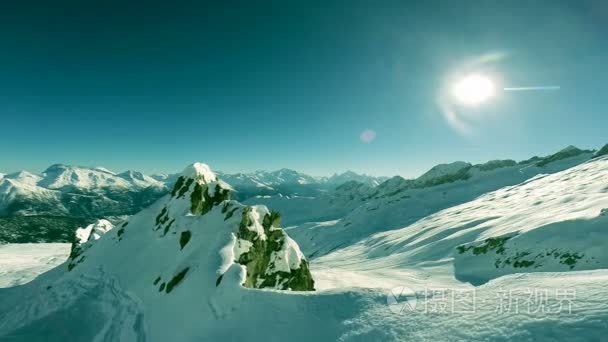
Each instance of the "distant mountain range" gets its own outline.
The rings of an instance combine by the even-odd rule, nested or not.
[[[137,172],[129,171],[118,174],[102,168],[90,168],[57,164],[51,166],[39,175],[27,171],[23,171],[5,175],[0,180],[0,215],[6,216],[13,215],[46,215],[84,217],[96,217],[118,215],[127,215],[137,212],[167,193],[167,186],[163,183]]]
[[[459,162],[437,165],[416,179],[376,177],[348,172],[327,177],[315,177],[289,169],[231,174],[217,171],[218,177],[233,188],[232,198],[249,205],[265,205],[284,214],[284,222],[287,226],[343,218],[338,224],[343,228],[322,231],[304,240],[312,242],[324,239],[325,232],[333,234],[347,227],[354,240],[380,224],[386,229],[407,224],[431,212],[457,204],[501,187],[517,184],[537,175],[558,172],[608,153],[608,146],[597,151],[583,150],[570,146],[547,157],[535,157],[519,162],[512,160],[495,160],[482,164]],[[40,174],[23,171],[0,176],[0,242],[66,241],[70,235],[62,231],[76,229],[72,226],[76,218],[79,225],[103,218],[116,222],[145,208],[169,192],[179,175],[148,175],[134,171],[116,173],[102,167],[84,167],[55,164]],[[324,253],[334,247],[330,244],[323,248],[313,248],[303,243],[304,252]],[[303,234],[309,234],[312,230],[304,230]]]
[[[494,160],[481,164],[475,164],[459,161],[435,166],[416,179],[406,179],[400,176],[394,176],[376,186],[372,186],[355,181],[343,183],[334,190],[315,197],[297,196],[258,196],[245,200],[245,204],[263,204],[284,214],[283,222],[287,225],[296,225],[308,222],[316,222],[344,218],[336,225],[343,225],[342,229],[354,230],[369,230],[383,222],[385,228],[398,227],[438,209],[450,206],[502,187],[519,183],[537,175],[557,172],[582,163],[599,156],[608,149],[604,148],[599,151],[583,150],[572,146],[568,147],[546,157],[535,157],[519,162],[512,160]],[[337,231],[329,229],[318,232],[305,231],[314,235],[304,240],[309,241],[324,239],[324,233],[333,233]],[[356,215],[363,215],[372,221],[361,220]]]
[[[99,217],[129,215],[139,211],[167,193],[177,178],[177,174],[158,174],[149,176],[137,171],[126,171],[118,174],[102,167],[86,167],[54,164],[40,174],[24,171],[8,174],[0,174],[0,216],[20,215],[22,216],[45,215],[81,217]],[[317,195],[322,191],[331,190],[341,183],[354,180],[374,187],[387,177],[376,177],[347,172],[329,177],[315,177],[289,169],[282,169],[275,171],[261,171],[233,174],[218,172],[221,178],[235,188],[237,198],[242,200],[259,195]]]
[[[316,229],[310,229],[317,223],[304,223],[312,221],[307,219],[286,223],[301,224],[295,229],[290,230],[290,234],[299,242],[303,252],[307,255],[319,256],[330,252],[341,245],[353,243],[374,233],[405,227],[425,217],[443,210],[475,199],[487,193],[519,184],[550,174],[560,172],[585,163],[602,155],[598,152],[570,146],[546,157],[535,157],[519,162],[511,160],[496,160],[474,165],[469,163],[458,162],[437,165],[421,176],[413,180],[409,180],[396,176],[374,188],[363,191],[359,188],[354,188],[342,196],[343,202],[339,207],[350,207],[346,212],[334,217],[324,215],[323,219],[341,219]],[[284,201],[271,204],[263,201],[259,202],[280,211],[286,218],[292,215],[290,205]],[[317,215],[325,208],[331,208],[326,204],[313,201],[304,207],[311,208]],[[300,211],[294,213],[306,217]]]

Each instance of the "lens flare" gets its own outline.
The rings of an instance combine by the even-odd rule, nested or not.
[[[360,135],[360,140],[364,143],[371,143],[376,137],[376,133],[375,131],[370,129],[365,129]]]

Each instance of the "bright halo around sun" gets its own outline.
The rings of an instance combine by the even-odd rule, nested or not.
[[[495,86],[491,79],[483,75],[477,74],[473,74],[464,77],[455,83],[452,89],[452,96],[459,102],[466,105],[476,105],[484,102],[495,95]]]

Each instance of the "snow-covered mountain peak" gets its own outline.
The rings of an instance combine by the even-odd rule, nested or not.
[[[199,162],[195,162],[184,169],[181,175],[186,178],[190,178],[198,181],[201,180],[205,183],[212,182],[218,180],[215,174],[210,168],[207,164],[204,164]]]
[[[56,164],[51,166],[42,173],[43,179],[38,182],[38,185],[50,189],[70,189],[72,188],[90,190],[88,189],[113,188],[127,188],[130,186],[129,182],[108,172],[97,169],[75,166],[71,166],[60,164]]]
[[[160,216],[166,217],[165,221],[172,216],[195,215],[202,215],[210,211],[213,207],[226,200],[230,199],[230,194],[233,189],[226,183],[218,179],[213,171],[206,164],[198,163],[194,163],[185,168],[181,176],[177,180],[170,194],[169,200],[162,212]]]
[[[118,174],[101,167],[93,167],[73,166],[61,164],[55,164],[45,170],[37,184],[42,187],[55,190],[68,191],[76,190],[80,192],[98,192],[106,189],[114,191],[137,190],[152,187],[159,189],[165,188],[165,184],[140,172],[131,170]]]
[[[22,187],[25,187],[25,184],[22,184],[15,180],[10,178],[2,178],[4,179],[0,179],[0,194],[4,194],[4,195],[17,191]]]
[[[182,281],[201,289],[206,289],[208,295],[223,282],[237,283],[224,285],[235,289],[240,284],[253,288],[312,290],[314,284],[305,259],[297,244],[284,233],[280,226],[280,215],[269,210],[264,206],[245,206],[235,201],[229,200],[230,186],[218,179],[207,165],[196,163],[187,168],[183,175],[179,177],[172,192],[114,229],[110,222],[102,220],[78,230],[68,262],[69,278],[74,274],[93,274],[101,268],[109,270],[128,287],[139,293],[155,292],[168,293]],[[131,278],[134,269],[145,273],[145,277]],[[243,275],[238,277],[228,276],[234,272]],[[147,279],[142,289],[141,279]],[[155,301],[146,304],[155,305]],[[227,274],[227,279],[221,280]]]
[[[57,163],[49,166],[46,170],[42,172],[43,175],[48,174],[60,173],[61,172],[67,169],[71,168],[71,166],[65,164]]]
[[[20,205],[14,203],[27,203],[27,201],[35,201],[43,204],[44,208],[48,208],[50,214],[56,214],[61,210],[62,206],[59,201],[58,196],[55,191],[49,190],[38,186],[33,182],[21,182],[18,180],[6,177],[0,179],[0,215],[4,214],[8,211],[20,215],[31,215],[34,213],[30,207],[26,205]]]
[[[21,171],[5,175],[5,178],[10,179],[16,180],[20,183],[30,185],[36,185],[36,183],[42,179],[39,175],[37,175],[25,170]]]
[[[0,179],[0,195],[18,195],[37,196],[44,197],[44,195],[52,194],[53,191],[39,187],[34,184],[25,183],[18,180],[7,177]],[[7,199],[0,197],[0,204]]]

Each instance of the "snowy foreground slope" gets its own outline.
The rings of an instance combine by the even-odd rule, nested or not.
[[[398,295],[403,289],[417,300],[416,311],[403,310],[400,314],[388,313],[377,306],[356,320],[366,334],[384,336],[372,326],[382,325],[390,336],[404,336],[437,340],[522,340],[603,341],[608,331],[608,204],[608,157],[602,157],[552,175],[540,175],[523,183],[488,193],[472,201],[437,212],[401,229],[375,234],[349,246],[312,260],[313,274],[321,290],[334,290],[348,286],[388,288]],[[327,225],[319,229],[332,229]]]
[[[0,245],[0,288],[15,286],[23,284],[33,280],[36,276],[53,268],[65,262],[70,250],[70,244],[54,243],[48,244],[18,244]]]
[[[180,198],[179,192],[162,200],[102,236],[79,240],[68,262],[23,286],[0,290],[0,341],[134,341],[215,341],[219,340],[250,341],[412,341],[536,341],[540,340],[603,341],[608,331],[608,255],[605,251],[608,222],[608,157],[601,157],[551,175],[539,175],[520,184],[508,186],[436,212],[396,230],[384,231],[353,241],[346,235],[342,247],[333,250],[336,241],[314,241],[329,252],[309,260],[316,291],[282,291],[258,285],[278,285],[298,279],[294,284],[308,283],[307,278],[294,275],[307,265],[295,243],[284,243],[277,254],[259,253],[268,257],[239,258],[254,240],[238,234],[243,225],[258,238],[278,229],[264,207],[246,208],[235,202],[222,202],[222,192],[213,191],[201,196],[216,206],[192,205],[190,186]],[[316,225],[317,230],[334,228],[335,221]],[[180,250],[184,231],[191,231],[187,244]],[[264,259],[262,270],[247,262]],[[187,266],[188,270],[180,281],[174,280]],[[222,190],[228,186],[213,180]]]
[[[366,269],[383,268],[408,269],[421,269],[448,266],[455,279],[478,285],[506,274],[538,272],[558,272],[603,269],[608,268],[608,254],[606,250],[608,236],[608,155],[552,175],[540,175],[523,183],[485,194],[472,201],[440,211],[401,229],[374,234],[354,244],[315,259],[315,265],[339,265],[347,270],[350,263]]]

